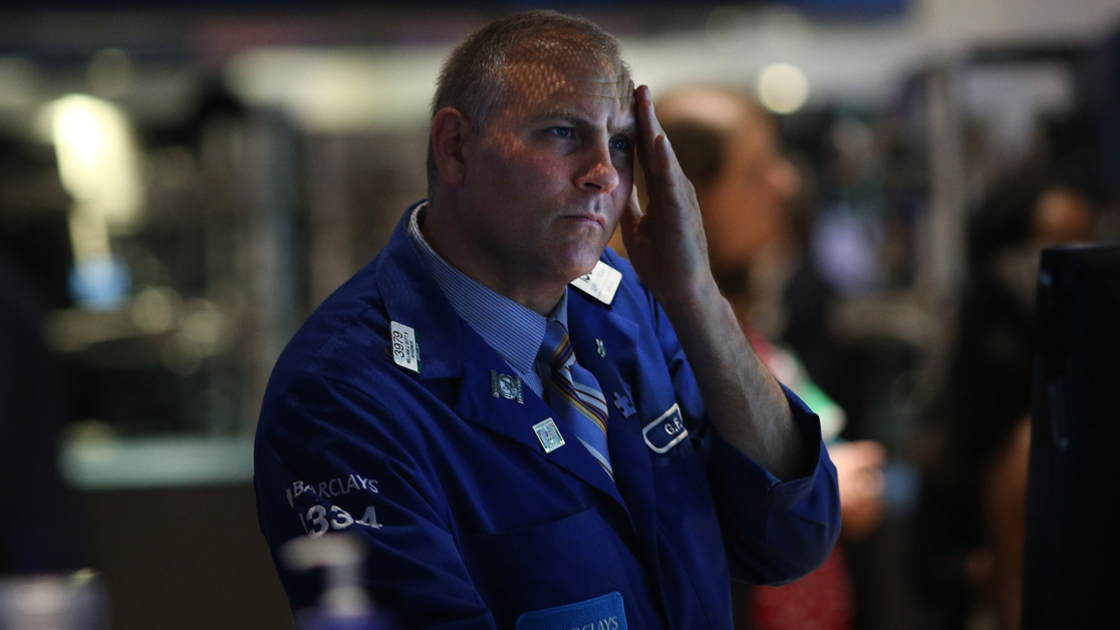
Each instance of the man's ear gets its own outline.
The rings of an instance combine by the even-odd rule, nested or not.
[[[464,148],[472,132],[469,121],[463,113],[455,108],[445,107],[434,114],[431,125],[431,140],[436,165],[443,183],[447,185],[461,185],[465,179],[466,163]]]

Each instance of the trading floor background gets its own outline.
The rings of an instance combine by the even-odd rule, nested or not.
[[[875,531],[845,547],[855,596],[852,628],[1014,628],[1006,597],[1009,558],[995,542],[1019,534],[1016,508],[991,499],[1018,496],[1022,427],[1029,411],[1034,281],[1040,248],[1055,242],[1120,239],[1120,0],[782,0],[731,4],[636,2],[341,2],[15,2],[0,6],[0,323],[0,507],[0,578],[89,567],[98,572],[112,628],[288,628],[292,620],[256,522],[252,485],[252,437],[264,385],[277,355],[308,312],[380,250],[404,208],[424,196],[428,108],[439,64],[456,41],[497,15],[545,6],[586,15],[619,37],[636,82],[650,85],[655,97],[687,84],[727,88],[750,96],[773,117],[782,156],[797,171],[797,191],[782,202],[791,246],[749,274],[751,325],[780,348],[791,349],[814,384],[843,412],[845,440],[875,440],[886,448],[884,514]]]

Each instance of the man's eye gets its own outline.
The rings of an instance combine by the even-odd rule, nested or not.
[[[574,129],[567,127],[552,127],[548,129],[549,133],[556,136],[564,138],[570,138],[574,137]]]
[[[631,148],[631,142],[629,138],[621,137],[611,138],[609,145],[611,149],[627,151]]]

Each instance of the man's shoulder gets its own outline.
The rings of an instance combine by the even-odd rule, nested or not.
[[[390,338],[395,304],[407,303],[410,310],[422,310],[429,319],[439,319],[439,308],[425,306],[424,291],[407,285],[409,274],[401,273],[400,267],[410,262],[393,253],[388,245],[381,253],[338,288],[311,313],[288,343],[278,359],[269,382],[268,395],[274,396],[307,379],[325,379],[357,388],[373,396],[388,389],[402,370],[392,360]]]
[[[389,347],[390,327],[395,305],[406,303],[410,309],[424,309],[425,291],[419,290],[416,267],[420,265],[405,227],[406,213],[384,248],[372,260],[329,295],[306,319],[288,343],[278,359],[269,384],[269,390],[282,388],[295,379],[307,377],[320,377],[360,386],[374,375],[397,369],[387,351]]]
[[[257,431],[258,443],[287,445],[342,442],[349,444],[359,435],[364,449],[406,450],[417,445],[434,443],[441,410],[449,414],[442,380],[426,381],[395,363],[391,353],[391,321],[386,306],[377,293],[347,296],[344,286],[311,316],[282,353],[270,378],[263,402]]]
[[[323,378],[344,382],[349,382],[359,378],[364,372],[380,370],[386,362],[381,360],[376,351],[386,347],[389,326],[385,313],[385,308],[375,277],[376,259],[340,287],[313,311],[290,340],[276,362],[269,385],[270,392],[289,388],[300,379]]]

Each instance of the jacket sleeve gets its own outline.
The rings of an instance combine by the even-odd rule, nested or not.
[[[379,608],[397,614],[401,628],[492,630],[496,625],[469,577],[457,536],[451,529],[446,503],[421,457],[424,450],[405,422],[389,422],[391,414],[368,395],[347,384],[310,375],[265,401],[255,444],[255,484],[259,521],[276,563],[280,578],[294,610],[314,605],[323,584],[315,572],[293,573],[284,566],[277,551],[283,543],[298,536],[318,537],[348,533],[358,536],[368,551],[364,581]]]
[[[836,473],[822,441],[819,418],[791,391],[782,386],[805,447],[806,476],[783,482],[744,455],[725,440],[710,426],[698,386],[675,333],[661,307],[650,297],[655,330],[673,381],[674,393],[685,416],[698,419],[707,438],[709,480],[725,544],[731,577],[752,583],[774,585],[790,582],[818,568],[829,555],[840,533],[840,511]]]
[[[725,542],[732,577],[752,583],[774,585],[788,583],[813,571],[823,563],[833,548],[840,532],[840,507],[835,469],[821,440],[819,419],[806,405],[783,385],[784,390],[806,447],[807,475],[783,482],[745,456],[712,430],[709,478]]]

